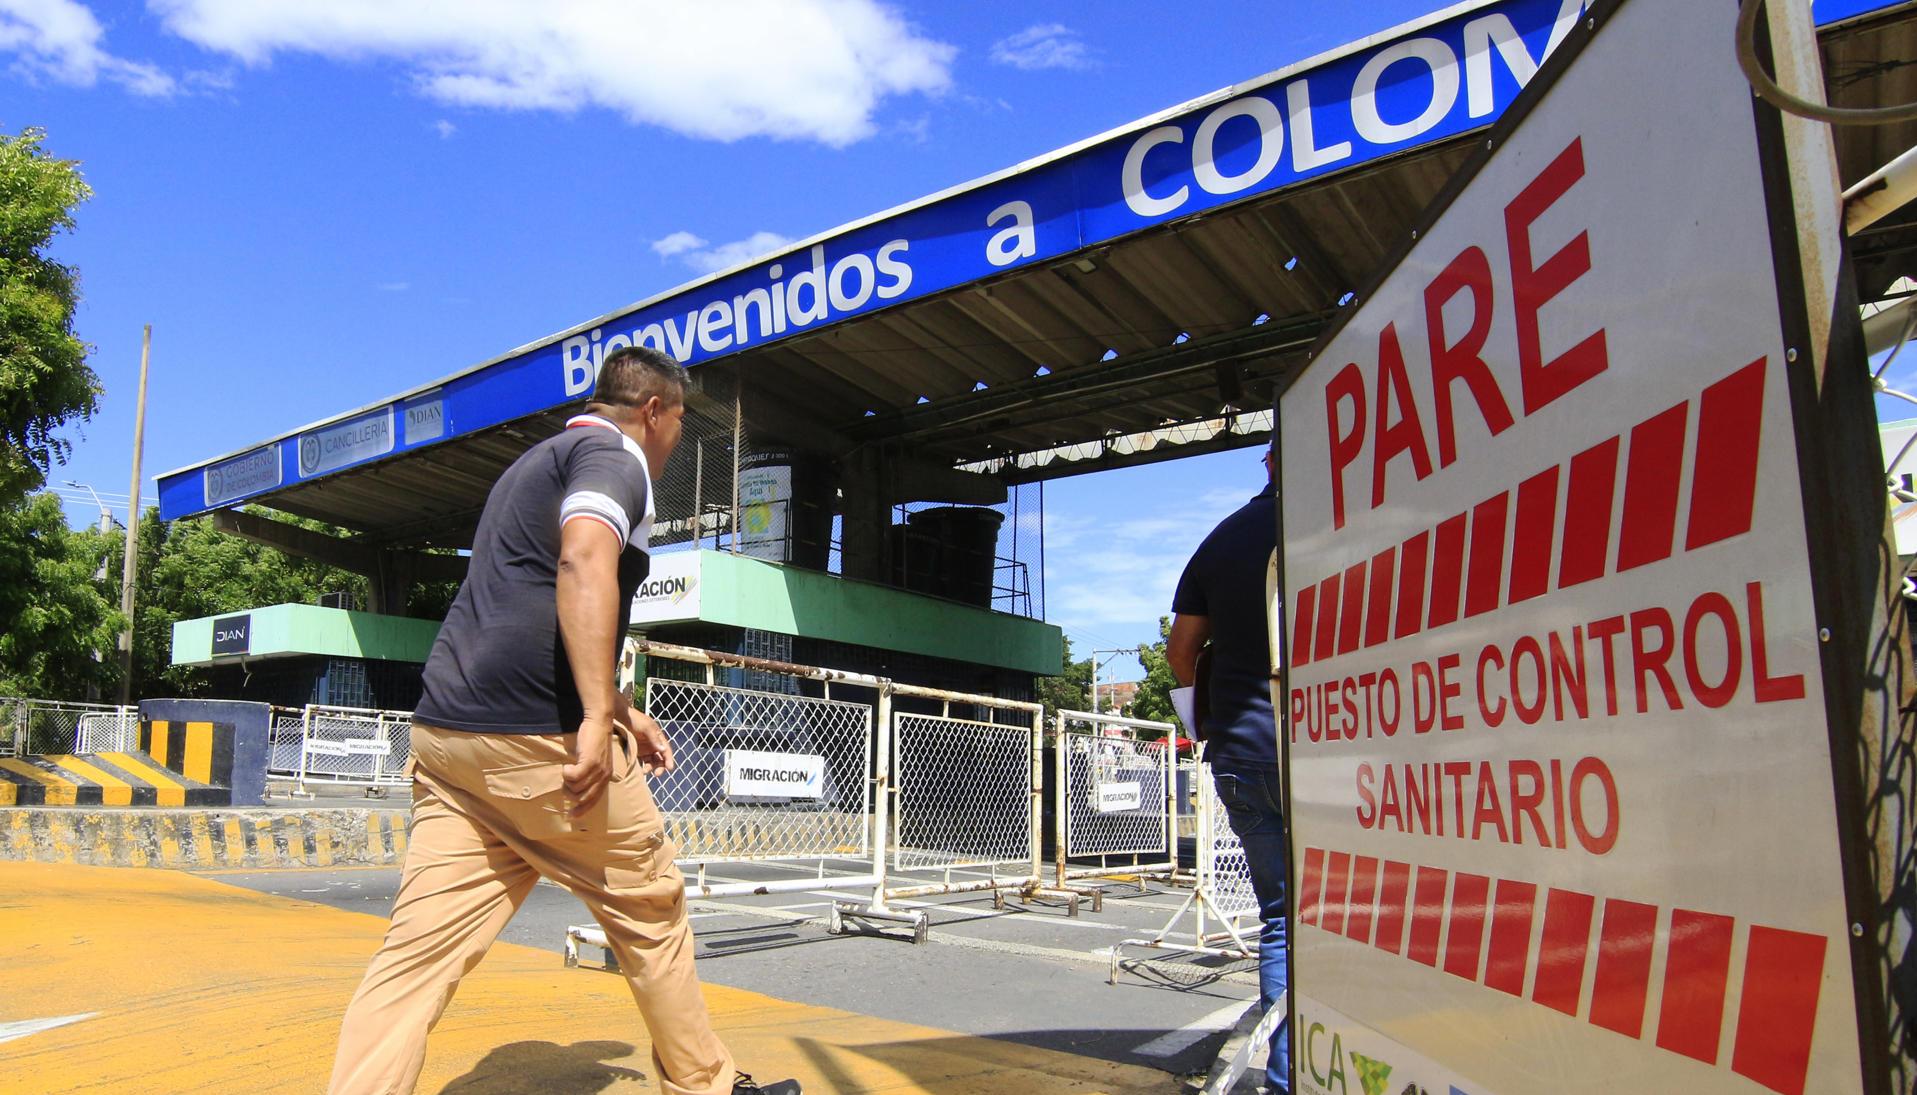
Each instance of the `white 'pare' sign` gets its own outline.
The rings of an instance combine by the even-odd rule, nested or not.
[[[1280,396],[1285,694],[1295,886],[1296,1091],[1356,1091],[1360,1074],[1451,1092],[1843,1093],[1860,1090],[1859,1040],[1791,385],[1812,355],[1787,353],[1758,120],[1731,48],[1734,4],[1630,0],[1602,6],[1553,84],[1500,135],[1472,178]]]

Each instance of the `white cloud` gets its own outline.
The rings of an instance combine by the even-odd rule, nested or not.
[[[404,292],[410,289],[410,283],[403,281],[388,282],[380,283],[375,287],[382,292]]]
[[[409,68],[419,92],[436,101],[473,107],[568,112],[597,107],[693,137],[729,140],[760,136],[843,145],[875,133],[874,114],[890,96],[943,93],[950,85],[955,47],[923,36],[881,0],[655,0],[644,5],[618,0],[409,0],[148,0],[149,7],[173,34],[256,67],[283,53],[304,53],[341,61],[386,60]]]
[[[457,131],[457,125],[445,119],[439,119],[434,124],[434,128],[442,140],[451,138]]]
[[[1047,564],[1046,618],[1071,633],[1104,633],[1110,635],[1155,635],[1158,618],[1169,615],[1177,581],[1198,544],[1222,519],[1246,503],[1253,487],[1206,490],[1175,506],[1146,516],[1114,519],[1046,512],[1045,521]]]
[[[792,238],[768,231],[759,231],[743,239],[715,245],[688,231],[680,230],[653,242],[650,247],[664,259],[675,259],[699,273],[706,274],[730,268],[779,250],[794,242]]]
[[[990,56],[994,62],[1026,70],[1059,69],[1084,69],[1092,66],[1090,49],[1077,32],[1061,24],[1042,24],[1032,26],[992,44]]]
[[[661,239],[652,242],[651,247],[661,258],[669,258],[707,246],[707,240],[688,231],[676,231]]]
[[[0,52],[15,55],[14,70],[32,79],[44,78],[88,88],[105,79],[141,96],[166,96],[178,88],[174,79],[155,66],[115,56],[103,49],[105,31],[90,9],[75,0],[0,0]]]

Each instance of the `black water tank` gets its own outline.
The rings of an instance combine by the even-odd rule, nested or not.
[[[908,587],[988,609],[993,602],[997,542],[1004,515],[996,510],[979,507],[945,506],[909,513],[904,536],[908,566],[917,561],[913,552],[933,556],[931,588],[920,588],[915,571],[907,570]]]

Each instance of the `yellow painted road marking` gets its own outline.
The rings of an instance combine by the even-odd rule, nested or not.
[[[0,780],[0,806],[12,806],[16,804],[17,792],[16,787],[11,781]]]
[[[46,758],[55,762],[58,766],[100,786],[103,806],[130,806],[132,799],[132,787],[123,780],[75,756],[59,756]]]
[[[159,766],[166,768],[170,726],[166,720],[157,720],[151,723],[151,735],[147,752]]]
[[[25,776],[45,786],[44,804],[50,806],[75,805],[77,796],[77,785],[50,772],[18,759],[0,759],[0,768]]]
[[[196,862],[202,867],[211,867],[216,865],[213,850],[209,824],[206,815],[202,813],[192,815],[191,828]]]
[[[228,866],[243,866],[245,862],[244,833],[238,818],[227,818],[224,823],[223,829],[224,837],[225,859]]]
[[[276,866],[280,860],[274,840],[271,821],[262,818],[254,820],[254,827],[258,865],[265,867]],[[289,841],[289,853],[292,851]]]
[[[9,815],[9,847],[10,857],[17,860],[26,860],[34,858],[31,854],[31,834],[28,822],[29,815],[22,810]]]
[[[103,753],[100,757],[153,785],[156,790],[156,805],[163,807],[177,807],[185,805],[185,788],[167,773],[127,753]]]
[[[330,1069],[343,1010],[387,926],[384,918],[256,893],[183,872],[0,862],[0,939],[34,939],[42,945],[0,948],[0,984],[32,987],[31,1005],[8,1018],[100,1013],[88,1022],[43,1031],[5,1048],[33,1055],[0,1071],[0,1092],[93,1091],[191,1091],[205,1095],[269,1095],[320,1090]],[[708,983],[703,992],[717,1032],[740,1061],[762,1078],[797,1076],[808,1090],[894,1095],[1013,1093],[1020,1095],[1155,1095],[1172,1089],[1172,1077],[1155,1070],[788,1001]],[[556,954],[501,942],[463,982],[430,1040],[418,1091],[470,1088],[517,1095],[549,1091],[563,1078],[590,1074],[609,1095],[657,1095],[650,1049],[625,980],[609,974],[563,969]]]
[[[182,764],[180,770],[187,778],[202,783],[212,783],[212,757],[214,730],[212,722],[187,722],[185,726],[185,737]]]
[[[176,815],[159,818],[160,866],[177,867],[181,865],[183,857],[181,841],[179,835],[179,817]]]

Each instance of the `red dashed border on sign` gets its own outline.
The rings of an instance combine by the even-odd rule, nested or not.
[[[1717,1065],[1728,1013],[1733,947],[1740,925],[1730,916],[1583,893],[1525,882],[1312,847],[1304,849],[1297,921],[1522,999],[1528,988],[1531,1002],[1707,1064]],[[1828,940],[1825,936],[1749,923],[1730,1051],[1730,1070],[1782,1095],[1804,1095]],[[1653,993],[1652,975],[1659,946],[1664,958],[1661,992]],[[1593,965],[1589,998],[1583,992],[1586,970]]]
[[[1698,401],[1696,435],[1686,447],[1691,415],[1688,399],[1640,423],[1625,436],[1607,438],[1572,457],[1565,465],[1551,467],[1373,556],[1298,590],[1293,618],[1290,664],[1301,666],[1401,639],[1543,595],[1552,589],[1553,562],[1558,591],[1647,565],[1749,532],[1753,520],[1767,358],[1760,358],[1705,389]],[[1688,454],[1692,486],[1680,536],[1680,488]],[[1559,537],[1558,494],[1567,493]],[[1620,506],[1616,486],[1620,471],[1625,479]],[[1610,554],[1614,525],[1618,550]]]

